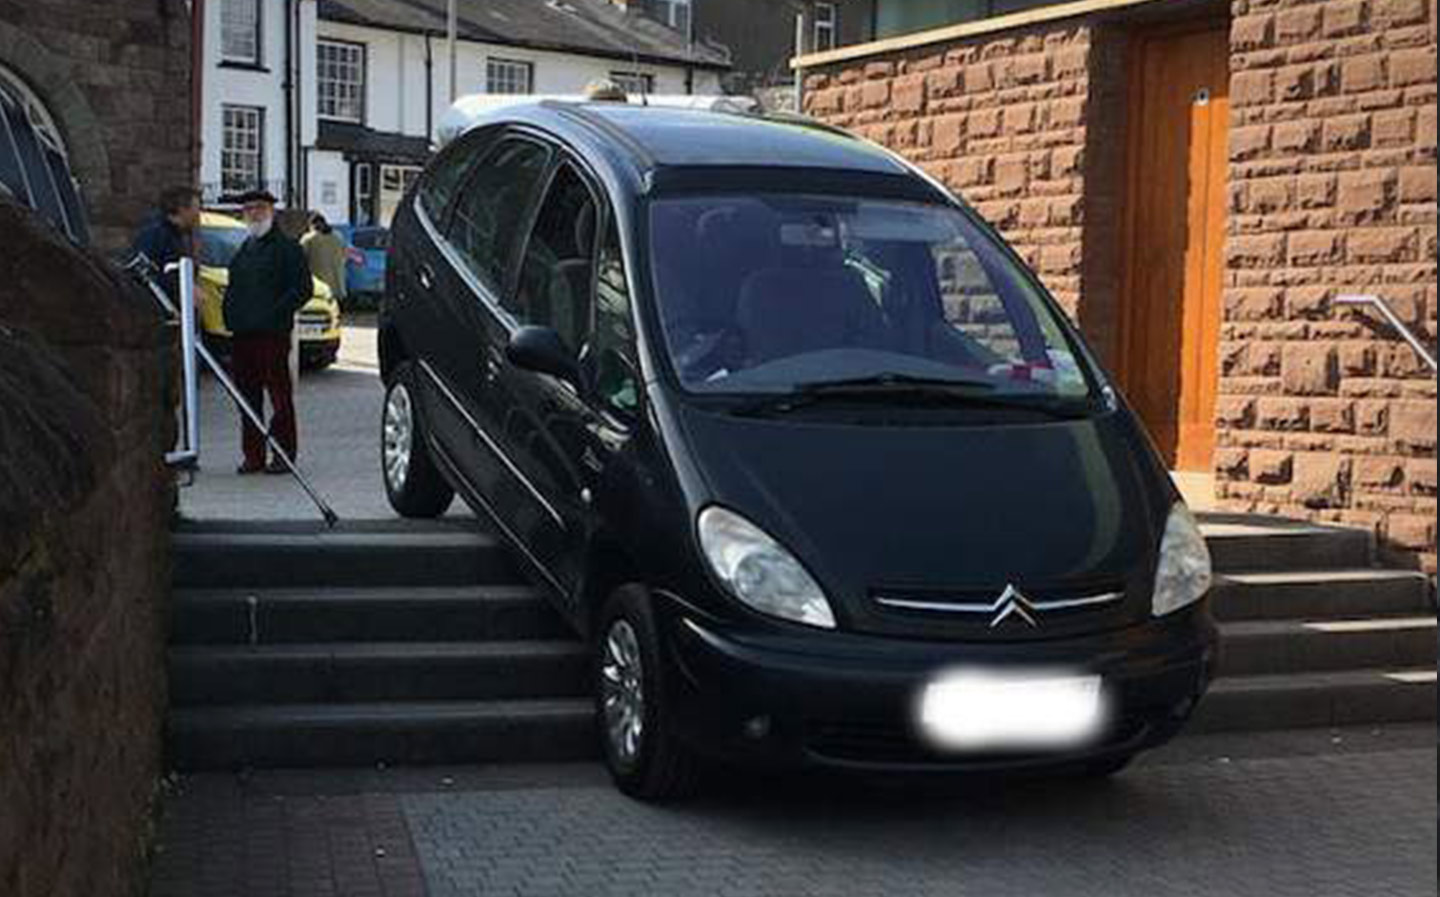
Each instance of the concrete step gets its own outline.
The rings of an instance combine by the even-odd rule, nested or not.
[[[491,536],[454,527],[430,530],[307,532],[244,532],[182,531],[174,534],[175,586],[180,589],[220,589],[321,587],[466,586],[523,582],[509,553]]]
[[[1311,621],[1289,620],[1267,620],[1226,623],[1221,626],[1220,676],[1234,676],[1374,668],[1434,668],[1436,660],[1436,617],[1427,615],[1375,617],[1360,619]]]
[[[593,703],[587,699],[548,699],[544,700],[371,703],[359,704],[303,704],[180,709],[173,712],[169,721],[168,762],[179,770],[375,765],[468,764],[496,762],[554,762],[592,759],[596,754]]]
[[[582,696],[587,694],[589,653],[580,641],[524,641],[445,643],[361,643],[248,646],[180,646],[169,651],[170,695],[175,707],[234,705],[295,704],[394,701],[482,700]]]
[[[535,588],[519,585],[467,587],[226,590],[189,590],[176,593],[172,607],[171,645],[317,643],[545,639],[567,638],[573,636],[561,617]]]
[[[1193,733],[1221,731],[1257,730],[1431,721],[1436,720],[1437,704],[1436,673],[1434,666],[1409,669],[1386,668],[1295,674],[1220,677],[1213,685],[1186,731]]]
[[[1212,594],[1212,608],[1218,620],[1227,621],[1275,619],[1316,619],[1356,617],[1363,615],[1434,614],[1430,579],[1417,571],[1358,569],[1232,574],[1220,577]]]
[[[1211,551],[1217,572],[1238,573],[1359,569],[1373,566],[1373,534],[1364,530],[1322,526],[1277,519],[1229,515],[1206,515],[1201,518],[1201,527]]]

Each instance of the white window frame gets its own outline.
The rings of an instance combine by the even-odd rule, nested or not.
[[[367,106],[368,48],[362,43],[326,38],[317,39],[316,54],[316,85],[317,115],[323,119],[360,124],[365,122]],[[346,108],[353,103],[353,114]]]
[[[486,94],[524,95],[533,94],[535,79],[535,64],[529,61],[502,57],[486,57]],[[513,89],[522,85],[524,89]]]
[[[814,4],[812,46],[813,52],[823,52],[834,49],[838,46],[839,14],[838,4],[831,2],[818,2]]]
[[[221,192],[229,194],[265,186],[266,126],[265,107],[234,104],[223,104],[222,109],[221,171]],[[247,135],[253,135],[253,149],[248,146],[237,146],[236,142]],[[253,158],[253,166],[240,163],[245,158]],[[243,116],[247,125],[243,128],[237,126]]]
[[[652,7],[658,20],[669,27],[688,35],[693,13],[691,0],[653,0]]]
[[[632,71],[612,71],[609,76],[612,81],[628,94],[655,94],[655,77],[652,73]]]
[[[219,5],[220,25],[220,57],[222,62],[257,67],[263,64],[263,30],[264,22],[262,0],[221,0]],[[234,53],[231,48],[231,38],[240,36],[239,28],[230,20],[232,11],[247,8],[254,13],[248,17],[252,20],[244,24],[244,29],[253,45],[252,51],[248,53]]]

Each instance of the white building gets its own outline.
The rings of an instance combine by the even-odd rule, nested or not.
[[[205,0],[201,181],[206,202],[213,204],[255,185],[265,186],[286,203],[318,210],[336,223],[387,223],[407,184],[428,159],[439,123],[452,101],[446,34],[446,0]],[[635,92],[715,94],[728,64],[723,53],[691,42],[682,16],[674,28],[602,0],[459,0],[458,42],[455,58],[456,94],[489,93],[576,94],[595,78],[610,77]]]

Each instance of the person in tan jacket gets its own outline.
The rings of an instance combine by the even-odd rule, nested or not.
[[[343,301],[346,297],[346,248],[343,240],[333,229],[323,215],[317,214],[312,217],[310,230],[299,241],[304,250],[311,270],[316,277],[326,284],[337,301]]]

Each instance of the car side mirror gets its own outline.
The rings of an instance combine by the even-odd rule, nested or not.
[[[509,362],[519,368],[555,377],[580,389],[585,388],[580,365],[574,353],[567,347],[557,331],[551,328],[538,326],[523,326],[513,334],[506,348],[506,357]]]

